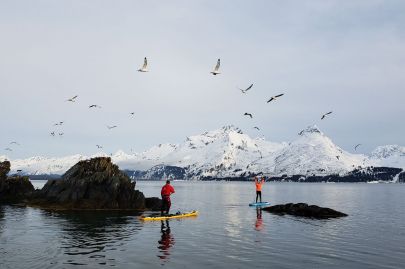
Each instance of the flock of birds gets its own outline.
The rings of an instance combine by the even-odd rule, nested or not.
[[[220,69],[221,62],[219,58],[216,64],[213,69],[210,73],[215,76],[221,74]],[[142,67],[137,70],[139,72],[149,72],[148,65],[148,61],[145,56]],[[268,99],[267,103],[273,102],[284,95],[284,92],[276,95],[272,96]],[[9,151],[13,151],[10,145],[14,145],[21,146],[17,141],[12,141],[8,147],[3,150]],[[238,88],[244,94],[248,93],[253,87],[253,82],[251,85],[244,89]],[[57,132],[53,131],[49,134],[54,137],[56,136],[63,137],[64,133],[62,132]],[[78,98],[78,95],[76,95],[66,100],[68,102],[75,103]],[[96,108],[101,109],[102,107],[96,104],[92,104],[87,107],[90,109]],[[328,115],[332,114],[332,111],[329,111],[321,116],[321,120],[324,120]],[[117,125],[107,125],[107,129],[111,130],[118,127]],[[242,115],[247,116],[251,119],[253,119],[253,114],[246,112]],[[64,121],[60,121],[52,125],[55,126],[62,126],[64,123]],[[95,146],[99,149],[103,149],[103,146],[98,144]],[[357,144],[354,148],[355,152],[357,149],[361,144]],[[135,116],[135,112],[130,112],[129,115],[131,116]],[[253,128],[260,131],[260,127],[254,126]],[[298,133],[301,135],[304,133],[304,129]],[[335,156],[339,160],[340,156]]]

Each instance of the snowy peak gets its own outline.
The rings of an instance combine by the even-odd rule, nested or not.
[[[311,125],[313,126],[309,126],[305,129],[299,132],[300,137],[301,136],[318,135],[324,136],[323,132],[321,132],[321,130],[315,125]]]
[[[397,145],[387,145],[385,146],[380,146],[375,149],[371,154],[372,159],[373,158],[380,159],[386,159],[392,157],[404,157],[405,155],[405,147]]]

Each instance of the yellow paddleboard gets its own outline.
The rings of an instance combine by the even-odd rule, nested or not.
[[[198,215],[198,211],[193,211],[189,212],[185,212],[185,213],[171,215],[165,216],[147,217],[141,216],[140,219],[144,221],[148,221],[163,220],[179,218],[189,217],[193,217]]]

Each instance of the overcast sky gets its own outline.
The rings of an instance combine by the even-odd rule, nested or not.
[[[337,144],[347,150],[352,151],[355,144],[362,143],[361,152],[368,153],[377,146],[388,144],[405,144],[405,1],[234,1],[30,1],[0,0],[0,155],[5,154],[12,158],[22,158],[39,155],[48,156],[60,156],[79,153],[90,154],[98,152],[96,144],[102,145],[107,153],[123,150],[143,151],[153,145],[161,143],[180,143],[188,136],[232,124],[238,126],[252,137],[264,135],[267,140],[278,142],[295,140],[299,131],[309,125],[315,124]],[[146,55],[149,61],[149,73],[136,72]],[[221,57],[221,75],[214,76],[209,73]],[[279,93],[286,93],[283,97],[269,104],[265,103],[269,97]],[[253,88],[245,96],[237,89],[252,84]],[[320,115],[331,110],[333,114],[321,122]],[[63,138],[49,136],[52,131],[64,133]],[[64,101],[78,94],[76,104]],[[102,109],[88,109],[91,104],[101,105]],[[64,120],[63,126],[56,128],[52,124]],[[242,115],[246,112],[253,113],[253,120]],[[106,125],[118,125],[114,130],[108,130]],[[4,151],[5,147],[13,147],[13,152]],[[12,141],[18,141],[21,145],[8,145]],[[260,126],[261,132],[256,131],[252,126]]]

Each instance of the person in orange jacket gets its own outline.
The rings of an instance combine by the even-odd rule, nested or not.
[[[161,192],[162,201],[161,212],[162,217],[165,210],[165,214],[168,215],[171,206],[171,202],[170,195],[174,193],[175,193],[175,191],[173,187],[170,183],[170,180],[167,180],[165,185],[162,187]]]
[[[262,202],[262,187],[265,181],[264,177],[259,181],[258,177],[255,177],[256,194],[256,203],[258,202],[258,198],[260,198],[260,202]]]

